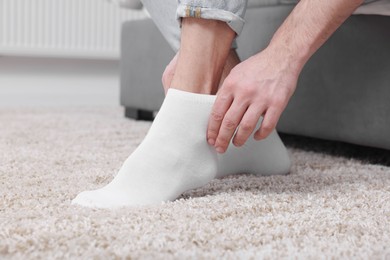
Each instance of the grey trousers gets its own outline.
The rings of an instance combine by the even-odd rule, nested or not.
[[[225,21],[239,37],[245,22],[244,18],[246,9],[248,5],[253,6],[278,5],[287,4],[296,4],[300,0],[260,0],[256,1],[246,0],[141,0],[156,25],[175,52],[177,52],[180,46],[180,20],[184,17],[193,17]],[[376,1],[378,0],[365,0],[364,4]],[[232,48],[236,48],[236,44],[234,41]]]
[[[244,16],[248,0],[213,0],[211,1],[205,0],[142,0],[142,2],[149,13],[154,22],[170,45],[176,52],[179,48],[180,44],[180,20],[184,17],[192,17],[218,20],[226,22],[238,36],[239,35],[244,25]]]

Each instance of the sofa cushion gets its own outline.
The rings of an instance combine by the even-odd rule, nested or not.
[[[390,16],[390,0],[365,0],[364,3],[352,14],[380,15]],[[248,0],[248,8],[255,8],[268,6],[285,5],[293,5],[299,2],[299,0]]]
[[[142,4],[140,0],[107,0],[114,3],[124,8],[135,9],[141,9],[143,5]]]
[[[248,8],[260,7],[267,6],[272,6],[284,4],[295,4],[300,0],[248,0]]]
[[[259,7],[267,6],[284,5],[290,5],[295,4],[299,2],[299,0],[248,0],[248,8]],[[367,4],[373,2],[377,2],[378,0],[365,0],[363,4]],[[381,2],[387,2],[388,5],[389,1],[387,0],[379,0],[380,3]]]
[[[381,0],[377,1],[373,1],[373,3],[369,3],[366,1],[365,0],[366,3],[358,8],[354,13],[355,14],[374,15],[379,15],[390,16],[390,0]]]

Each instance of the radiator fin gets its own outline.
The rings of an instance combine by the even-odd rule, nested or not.
[[[135,11],[121,8],[105,0],[0,0],[0,55],[37,56],[71,57],[90,58],[115,59],[119,58],[120,33],[120,29],[122,22],[127,20],[142,19],[146,17],[144,11]]]

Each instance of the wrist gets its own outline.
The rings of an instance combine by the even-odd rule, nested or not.
[[[304,47],[300,48],[293,46],[286,41],[280,40],[272,39],[269,45],[267,46],[266,50],[269,54],[271,59],[273,59],[279,63],[284,63],[290,72],[294,74],[298,77],[304,66],[310,57],[309,50]]]

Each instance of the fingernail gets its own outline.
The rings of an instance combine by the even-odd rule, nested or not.
[[[213,139],[208,139],[208,143],[211,145],[214,145],[215,144],[215,140]]]
[[[218,153],[223,153],[224,151],[225,150],[220,147],[217,147],[216,150]]]
[[[238,143],[234,142],[233,141],[233,145],[237,147],[241,147],[243,144]]]

